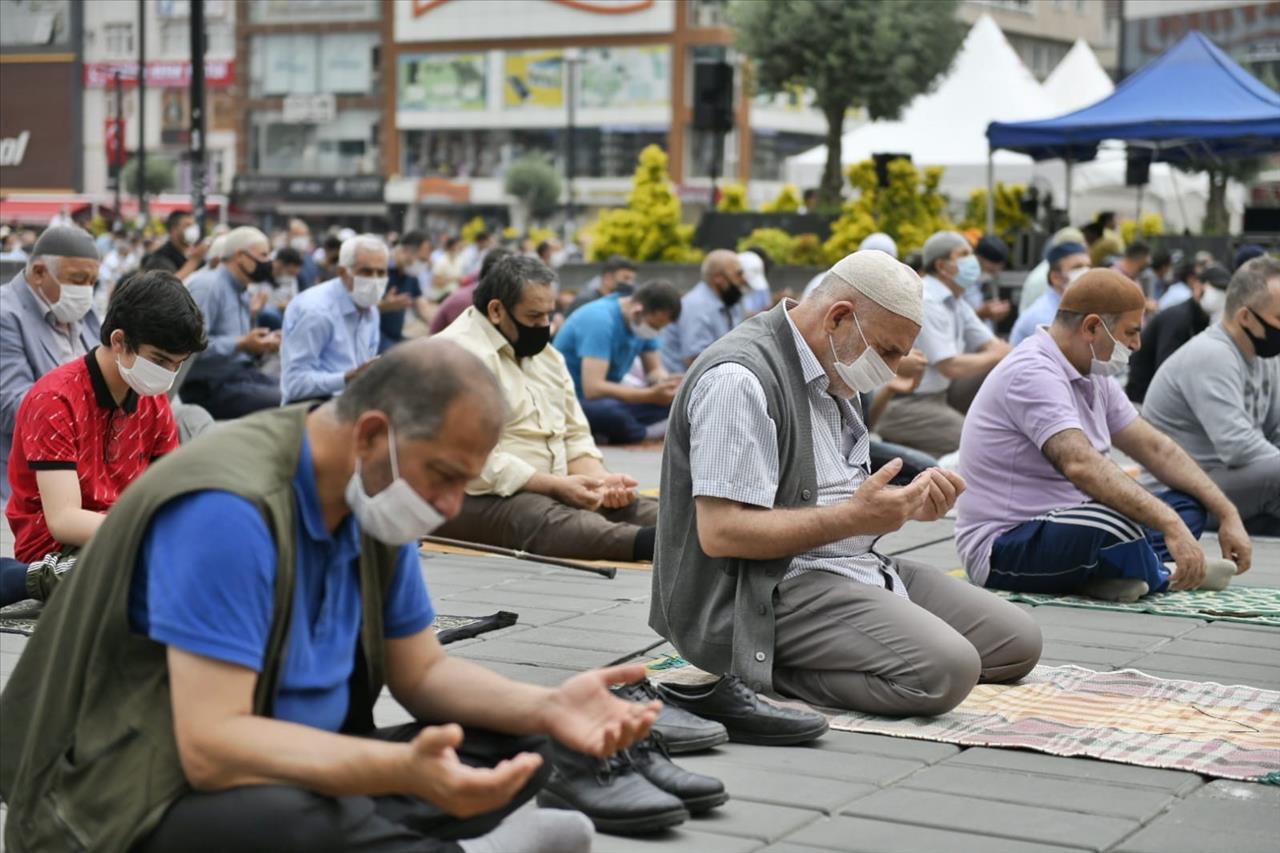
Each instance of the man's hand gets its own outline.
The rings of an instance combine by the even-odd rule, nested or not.
[[[1012,351],[1013,347],[1008,341],[1001,338],[992,338],[988,344],[986,350],[990,352],[997,361],[1001,359]]]
[[[380,313],[394,312],[406,310],[413,305],[413,296],[396,290],[388,290],[377,306]]]
[[[212,242],[212,237],[206,237],[189,247],[185,255],[187,261],[203,262]]]
[[[402,770],[403,790],[439,807],[452,816],[463,819],[494,811],[508,804],[542,764],[542,757],[535,753],[523,753],[499,763],[494,768],[475,768],[462,763],[455,751],[464,738],[462,728],[455,724],[423,728],[410,744]]]
[[[662,706],[662,702],[637,703],[618,698],[607,689],[612,684],[636,682],[645,676],[643,664],[629,664],[598,670],[593,670],[571,677],[549,695],[542,712],[543,729],[562,744],[574,750],[599,757],[606,757],[630,746],[648,734]]]
[[[985,301],[975,312],[979,318],[999,322],[1009,315],[1012,307],[1008,300],[998,299]]]
[[[575,508],[593,511],[600,507],[604,497],[604,479],[582,475],[567,475],[558,479],[553,496],[562,503]]]
[[[851,509],[856,528],[855,535],[880,535],[895,531],[923,510],[929,497],[932,478],[918,477],[905,487],[897,488],[888,485],[899,472],[903,464],[901,458],[895,458],[865,480],[846,504]]]
[[[1223,558],[1234,561],[1237,566],[1237,574],[1243,574],[1251,567],[1252,553],[1252,544],[1238,513],[1229,518],[1224,517],[1220,521],[1218,536]]]
[[[929,481],[929,487],[925,504],[912,518],[915,520],[928,522],[935,521],[945,516],[954,505],[958,497],[965,489],[964,479],[957,473],[939,468],[930,468],[920,473],[916,479],[924,479]]]
[[[278,351],[281,339],[278,333],[261,327],[255,327],[238,340],[237,348],[250,354],[257,356]]]
[[[379,359],[381,355],[376,355],[364,363],[348,371],[344,375],[344,382],[349,383],[358,376],[365,371],[368,367]]]
[[[1172,591],[1197,589],[1204,579],[1205,571],[1205,556],[1198,543],[1180,518],[1171,530],[1165,531],[1165,541],[1166,549],[1176,562],[1176,569],[1170,581],[1169,587]]]
[[[263,310],[271,297],[271,292],[265,288],[254,292],[250,299],[250,312],[251,316],[255,316]]]
[[[625,474],[615,473],[604,477],[602,483],[602,506],[611,509],[623,508],[633,503],[637,498],[636,488],[639,484],[635,479]]]
[[[678,385],[677,381],[674,385],[669,379],[654,385],[648,389],[647,402],[660,406],[669,406],[674,399]]]

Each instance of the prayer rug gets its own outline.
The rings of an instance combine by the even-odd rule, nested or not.
[[[508,555],[494,554],[480,550],[434,542],[425,541],[420,543],[419,548],[420,552],[435,554],[475,557],[519,559]],[[588,560],[572,558],[555,558],[587,566],[603,568],[614,567],[620,569],[649,571],[653,568],[651,562],[637,561]],[[531,554],[531,557],[540,556]]]
[[[1100,673],[1076,666],[1039,667],[1015,685],[977,685],[968,698],[952,712],[935,717],[895,718],[815,707],[827,716],[832,729],[982,747],[1018,748],[1067,757],[1084,757],[1127,764],[1189,771],[1213,777],[1280,785],[1280,692],[1250,687],[1157,678],[1132,669]],[[647,677],[654,683],[699,684],[716,679],[675,654],[646,661]],[[769,700],[775,704],[807,707],[802,702]]]
[[[40,602],[31,600],[16,603],[0,609],[0,633],[7,633],[30,636],[33,632],[39,614],[43,606]]]
[[[1218,592],[1194,590],[1150,594],[1132,603],[1108,602],[1076,595],[1057,595],[1011,592],[990,590],[1012,601],[1034,604],[1132,612],[1269,626],[1280,626],[1280,589],[1265,587],[1233,586]]]

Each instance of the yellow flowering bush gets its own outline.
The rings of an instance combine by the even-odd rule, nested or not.
[[[701,261],[702,253],[690,245],[695,227],[681,223],[681,205],[669,178],[667,153],[658,145],[649,145],[641,153],[626,208],[605,210],[591,227],[590,258],[598,261],[617,254],[638,262],[663,261],[680,263]]]
[[[742,183],[731,182],[723,184],[719,187],[719,197],[716,207],[717,211],[729,213],[740,213],[749,211],[747,200],[747,189]]]
[[[888,162],[888,187],[879,186],[874,161],[868,160],[851,165],[846,174],[856,193],[842,205],[840,217],[833,223],[831,236],[824,245],[825,263],[834,263],[855,250],[865,237],[874,232],[884,232],[893,237],[901,255],[919,249],[933,232],[954,227],[945,214],[946,201],[938,189],[943,171],[942,167],[927,167],[921,170],[905,159]]]
[[[786,213],[793,213],[798,212],[803,202],[799,189],[793,184],[788,183],[784,185],[777,197],[761,206],[761,212]]]

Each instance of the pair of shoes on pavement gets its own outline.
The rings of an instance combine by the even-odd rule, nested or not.
[[[601,832],[624,834],[654,833],[721,805],[729,799],[722,783],[712,777],[686,771],[671,762],[669,756],[708,749],[728,741],[774,745],[791,745],[810,742],[827,731],[826,719],[815,712],[775,706],[760,700],[759,696],[736,676],[725,676],[710,685],[650,685],[646,680],[614,689],[620,697],[643,703],[659,697],[665,704],[650,736],[628,750],[604,761],[557,747],[553,759],[553,773],[539,797],[539,805],[576,809],[586,814]]]

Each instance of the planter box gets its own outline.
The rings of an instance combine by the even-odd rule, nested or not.
[[[656,279],[668,279],[679,291],[686,292],[700,281],[700,264],[644,263],[637,266],[637,284]],[[811,278],[825,269],[817,267],[779,266],[773,268],[768,277],[772,291],[776,293],[790,288],[798,297]],[[603,270],[603,263],[576,263],[564,265],[557,270],[561,288],[577,291]]]
[[[710,212],[703,215],[693,238],[693,244],[697,247],[706,250],[721,248],[736,249],[740,240],[759,228],[777,228],[793,236],[808,233],[816,234],[824,243],[830,236],[831,224],[837,217],[829,215],[789,213],[734,213]]]

